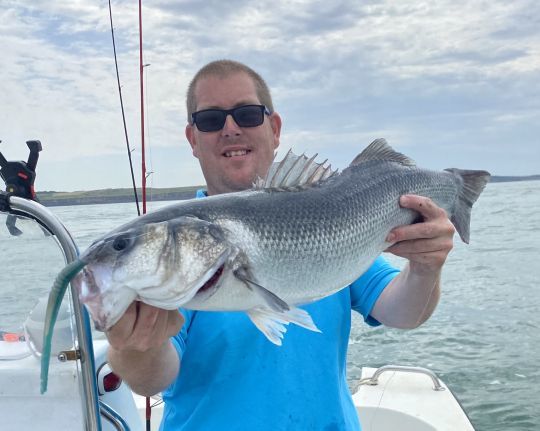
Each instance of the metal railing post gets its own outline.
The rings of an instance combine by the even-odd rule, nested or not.
[[[100,412],[95,372],[94,356],[89,316],[86,310],[80,302],[75,288],[71,284],[71,292],[77,335],[78,348],[81,354],[80,364],[81,368],[82,404],[85,427],[86,431],[101,431]],[[65,256],[66,264],[74,261],[78,256],[78,249],[70,233],[56,216],[45,207],[34,201],[10,195],[9,200],[10,207],[17,212],[29,215],[32,218],[37,220],[55,236]]]

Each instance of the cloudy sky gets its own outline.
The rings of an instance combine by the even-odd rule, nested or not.
[[[486,169],[497,175],[540,174],[540,5],[537,0],[506,0],[362,1],[274,0],[269,2],[230,0],[143,0],[143,30],[145,67],[147,154],[150,186],[161,187],[203,184],[204,180],[184,136],[186,87],[194,72],[212,59],[229,58],[247,63],[263,75],[273,91],[275,106],[284,120],[281,148],[320,155],[342,169],[373,139],[384,136],[393,147],[415,159],[420,166],[436,169],[450,167]],[[38,167],[37,190],[82,190],[131,186],[116,80],[107,1],[103,0],[0,0],[0,149],[8,159],[27,159],[26,139],[40,139],[44,147]],[[138,1],[111,1],[120,73],[130,141],[139,178],[140,148],[138,45]]]

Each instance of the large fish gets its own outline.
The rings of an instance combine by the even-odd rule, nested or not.
[[[393,227],[414,223],[419,213],[399,207],[399,197],[407,193],[427,196],[447,212],[463,241],[468,242],[471,208],[490,177],[489,172],[453,169],[437,172],[418,168],[408,157],[393,150],[382,138],[373,142],[343,172],[338,173],[303,156],[288,155],[280,164],[274,163],[267,177],[252,190],[184,201],[138,218],[116,229],[90,246],[80,258],[86,265],[79,280],[80,299],[87,306],[98,329],[106,330],[116,323],[132,301],[137,300],[165,309],[187,308],[198,310],[244,310],[259,329],[274,343],[280,344],[287,323],[291,322],[313,330],[318,330],[309,315],[297,306],[331,295],[356,280],[390,244],[384,240]]]
[[[338,291],[356,280],[390,244],[385,239],[394,227],[413,223],[420,214],[399,206],[400,195],[415,194],[430,198],[446,211],[463,241],[469,242],[471,208],[489,180],[489,172],[453,169],[437,172],[418,168],[411,159],[393,150],[383,138],[373,142],[340,174],[307,158],[289,153],[282,162],[273,164],[268,175],[250,190],[185,201],[140,217],[114,230],[91,245],[78,260],[67,266],[59,275],[49,296],[42,356],[41,393],[46,391],[52,331],[61,300],[70,279],[84,267],[75,280],[81,301],[86,305],[98,329],[107,330],[118,321],[132,301],[137,300],[165,309],[187,308],[197,310],[243,310],[271,342],[280,345],[287,323],[294,323],[314,331],[318,330],[308,313],[297,306],[315,301]]]

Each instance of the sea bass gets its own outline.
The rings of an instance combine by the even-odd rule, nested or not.
[[[393,150],[383,138],[372,142],[341,174],[304,156],[288,155],[282,162],[273,164],[267,177],[250,190],[184,201],[138,218],[116,229],[91,245],[80,258],[86,265],[78,281],[81,301],[87,306],[98,329],[106,330],[116,323],[132,301],[138,300],[163,309],[183,307],[196,310],[244,310],[271,342],[280,345],[287,322],[291,322],[313,330],[318,330],[309,315],[296,305],[309,303],[337,292],[357,279],[390,244],[385,239],[392,228],[415,222],[419,213],[399,207],[399,196],[406,194],[416,194],[430,198],[446,211],[463,241],[468,243],[471,208],[491,176],[488,172],[453,169],[438,172],[418,168],[411,159]]]
[[[184,201],[140,217],[114,230],[92,244],[82,255],[59,274],[50,294],[46,315],[41,370],[41,393],[46,391],[52,333],[59,305],[70,280],[83,269],[74,279],[81,301],[88,309],[97,329],[107,330],[118,321],[132,301],[140,301],[164,309],[186,308],[195,310],[246,311],[253,322],[271,342],[280,345],[288,323],[294,323],[314,331],[319,331],[308,313],[298,307],[330,295],[349,285],[364,273],[380,253],[392,244],[385,241],[388,234],[396,226],[414,223],[420,215],[414,211],[399,207],[399,197],[405,194],[417,194],[431,199],[446,211],[463,241],[469,242],[471,208],[491,176],[485,171],[451,169],[432,171],[418,168],[410,158],[393,150],[383,138],[371,144],[340,173],[311,159],[290,153],[279,163],[274,163],[265,179],[258,179],[251,190]]]

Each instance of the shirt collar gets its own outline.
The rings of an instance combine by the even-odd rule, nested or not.
[[[207,191],[204,189],[198,189],[196,192],[196,198],[203,198],[208,196]]]

